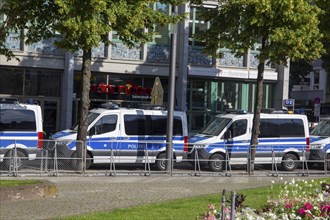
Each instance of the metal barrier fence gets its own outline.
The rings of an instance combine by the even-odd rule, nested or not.
[[[37,146],[23,146],[15,142],[9,149],[0,148],[0,175],[8,175],[12,176],[27,175],[46,175],[50,176],[71,175],[104,175],[108,176],[125,175],[135,175],[148,176],[157,174],[160,175],[175,175],[180,176],[184,175],[195,176],[220,176],[259,175],[271,176],[294,175],[306,176],[315,175],[330,175],[330,159],[327,152],[322,152],[322,158],[319,160],[309,160],[309,152],[305,145],[289,144],[265,145],[259,145],[255,147],[256,153],[254,158],[251,157],[251,150],[254,149],[247,144],[242,146],[223,144],[216,144],[191,146],[188,153],[182,155],[183,151],[183,147],[177,143],[173,143],[174,148],[173,163],[169,173],[165,168],[166,161],[165,154],[166,142],[148,141],[138,141],[132,145],[125,145],[119,141],[107,141],[89,142],[85,145],[81,142],[74,140],[64,140],[59,141],[51,140],[43,140],[43,148],[37,148]],[[252,161],[254,165],[254,169],[249,170],[248,161]],[[89,147],[94,145],[94,151]]]

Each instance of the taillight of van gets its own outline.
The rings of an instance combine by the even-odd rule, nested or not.
[[[38,148],[43,148],[43,132],[38,132]]]
[[[310,148],[310,139],[309,138],[310,137],[306,138],[306,152],[309,152]]]
[[[184,152],[188,152],[188,136],[184,136]]]

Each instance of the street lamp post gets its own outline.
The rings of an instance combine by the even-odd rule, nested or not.
[[[174,23],[172,27],[171,40],[170,58],[169,79],[169,92],[167,116],[167,126],[166,153],[166,171],[170,173],[171,177],[172,175],[173,161],[173,145],[172,141],[173,133],[173,119],[174,111],[175,89],[175,78],[176,62],[176,58],[177,36],[177,27]],[[173,14],[176,15],[178,10],[177,6],[173,6]]]

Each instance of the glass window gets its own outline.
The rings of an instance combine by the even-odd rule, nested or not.
[[[302,120],[300,119],[261,119],[260,128],[260,133],[259,137],[262,138],[266,138],[285,137],[303,137],[305,136],[304,125]]]
[[[23,93],[23,84],[24,70],[22,69],[12,69],[0,68],[0,94],[20,95],[24,94]]]
[[[38,96],[38,95],[54,97],[60,97],[61,81],[61,75],[59,71],[46,70],[42,70],[28,69],[30,70],[26,70],[25,77],[25,95],[34,96]]]
[[[115,42],[121,42],[121,41],[117,32],[118,31],[114,31],[114,30],[111,32],[112,36],[112,41]]]
[[[217,136],[221,133],[226,126],[230,123],[231,119],[223,118],[219,117],[215,117],[214,120],[213,120],[205,127],[201,133],[202,134],[208,135]]]
[[[190,90],[192,98],[191,103],[191,109],[194,110],[206,110],[211,108],[211,102],[210,104],[211,94],[210,84],[209,82],[201,81],[194,81],[191,83],[191,87]]]
[[[125,130],[127,135],[148,135],[152,133],[150,124],[151,122],[150,118],[148,119],[146,118],[151,116],[141,115],[124,115]]]
[[[167,129],[167,116],[147,115],[124,115],[125,130],[127,135],[166,135]],[[183,135],[182,125],[182,121],[180,117],[176,116],[174,117],[173,126],[173,135]]]
[[[96,113],[90,112],[87,117],[87,122],[89,126],[99,115],[100,114]],[[78,129],[78,125],[79,121],[78,120],[74,126],[73,125],[74,129],[73,130],[77,131]]]
[[[319,84],[320,72],[319,70],[315,70],[314,73],[314,84],[317,85]]]
[[[322,136],[326,136],[330,137],[330,120],[324,120],[320,122],[311,133],[311,135]]]
[[[208,29],[210,25],[209,26],[209,22],[205,22],[202,17],[201,14],[200,9],[195,7],[192,7],[190,12],[189,29],[189,45],[194,46],[205,46],[205,43],[202,42],[195,39],[194,36],[194,35],[202,32]]]
[[[245,119],[241,119],[243,120],[238,120],[233,122],[232,125],[227,129],[231,131],[232,137],[236,137],[241,135],[246,134],[247,130],[247,120]]]
[[[167,116],[159,116],[153,115],[152,117],[151,115],[152,125],[152,134],[155,135],[166,135],[167,129]],[[175,115],[173,122],[173,135],[183,135],[182,125],[182,121],[180,117],[176,116]]]
[[[0,109],[0,130],[3,131],[36,131],[36,120],[35,116],[34,111],[30,110],[7,109],[6,109]]]
[[[107,115],[105,116],[104,116],[100,119],[94,124],[93,128],[95,128],[95,133],[97,134],[101,134],[113,131],[116,129],[117,121],[117,115]]]
[[[151,76],[147,77],[143,77],[140,75],[136,75],[132,74],[124,75],[101,73],[92,73],[91,79],[90,98],[92,102],[90,107],[94,108],[99,106],[100,102],[105,102],[109,100],[118,103],[123,107],[136,107],[142,103],[150,103],[151,99],[151,93],[155,78]],[[75,72],[74,79],[74,93],[76,98],[80,98],[82,89],[81,88],[82,84],[81,83],[82,78],[80,72]],[[164,98],[163,96],[164,105],[167,101],[168,87],[168,78],[161,78],[161,82],[164,90]]]
[[[154,30],[156,33],[153,37],[153,43],[157,44],[158,45],[169,45],[170,43],[170,25],[163,25],[158,24],[154,25]],[[171,13],[172,8],[171,7],[169,4],[164,4],[159,2],[152,4],[153,9],[157,11],[161,12],[167,15],[170,15]]]

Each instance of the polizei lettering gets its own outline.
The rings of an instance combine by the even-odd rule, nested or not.
[[[128,149],[145,149],[146,147],[146,145],[144,144],[128,144]]]

